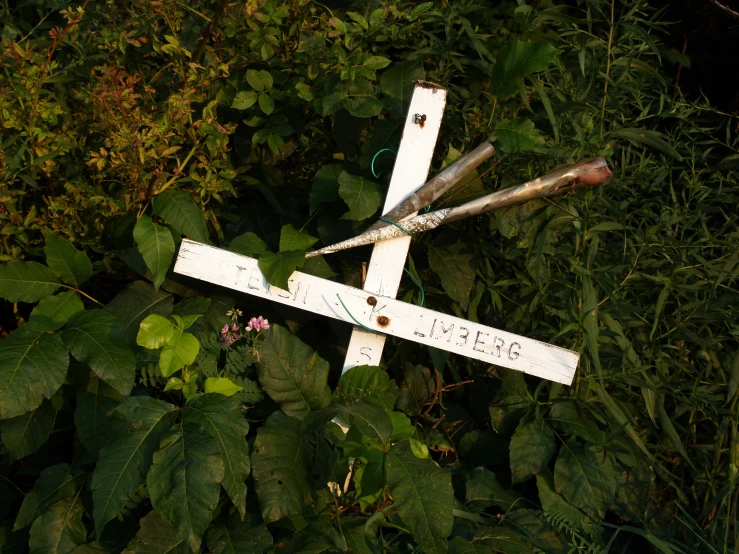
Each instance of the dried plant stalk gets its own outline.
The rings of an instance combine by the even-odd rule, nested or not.
[[[554,196],[580,188],[594,186],[602,183],[610,177],[612,173],[605,159],[601,157],[591,160],[587,160],[557,169],[543,176],[517,186],[502,190],[453,208],[447,208],[409,218],[397,225],[385,223],[378,228],[372,228],[358,236],[306,254],[306,257],[313,257],[403,236],[408,232],[415,234],[435,228],[442,224],[472,217],[500,208],[508,207],[524,203],[533,199]]]

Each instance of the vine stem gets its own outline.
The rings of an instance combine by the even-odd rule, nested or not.
[[[74,291],[78,293],[92,301],[101,306],[105,305],[104,304],[84,292],[78,288],[67,285],[61,285],[64,287]]]
[[[603,135],[603,131],[605,111],[607,100],[608,89],[611,64],[611,52],[614,33],[615,13],[615,0],[611,0],[611,16],[609,36],[607,50],[607,65],[605,79],[601,117],[601,136]]]

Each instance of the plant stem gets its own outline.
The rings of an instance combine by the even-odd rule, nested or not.
[[[79,289],[78,288],[67,285],[61,285],[64,287],[74,291],[78,293],[92,301],[101,306],[104,304],[100,302],[94,298]]]
[[[186,166],[200,144],[197,140],[191,150],[181,164],[177,168],[178,171],[157,191],[152,194],[152,197],[162,193],[170,186],[179,178],[182,171]]]
[[[615,10],[615,0],[612,0],[611,5],[611,16],[609,36],[607,51],[607,65],[605,79],[601,116],[601,130],[600,135],[603,136],[603,129],[605,121],[604,117],[607,100],[608,89],[611,64],[611,54],[614,32]]]

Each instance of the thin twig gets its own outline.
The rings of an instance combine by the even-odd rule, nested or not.
[[[440,377],[439,371],[435,369],[436,385],[433,398],[430,404],[427,409],[422,414],[428,414],[434,406],[437,401],[439,393],[441,388]]]
[[[212,35],[216,25],[224,12],[228,0],[220,0],[215,13],[212,19],[211,18],[206,32],[202,34],[197,50],[193,58],[194,63],[198,63],[204,52],[208,41]],[[202,13],[200,15],[204,17]]]
[[[601,137],[603,134],[603,127],[605,120],[605,111],[607,100],[608,89],[611,64],[611,54],[614,32],[615,10],[615,0],[612,0],[611,5],[611,16],[609,37],[607,49],[607,66],[605,76],[605,82],[603,96],[603,100],[601,118]]]
[[[737,12],[722,4],[716,0],[708,0],[711,2],[715,5],[721,9],[725,11],[734,17],[739,19],[739,12]]]

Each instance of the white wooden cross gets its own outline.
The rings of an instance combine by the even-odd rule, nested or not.
[[[269,285],[255,259],[186,239],[182,241],[174,272],[249,294],[351,323],[354,318],[373,332],[354,326],[342,372],[358,365],[379,365],[386,336],[391,335],[565,384],[572,384],[580,354],[565,349],[406,303],[395,299],[403,272],[410,243],[410,236],[375,243],[363,290],[295,271],[289,280],[289,291]],[[410,105],[383,212],[387,212],[426,182],[446,102],[446,90],[430,83],[417,83]]]

